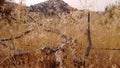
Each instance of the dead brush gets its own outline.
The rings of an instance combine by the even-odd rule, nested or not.
[[[107,21],[112,23],[106,25],[110,27],[111,28],[105,27],[107,26],[103,24],[102,26],[98,24],[104,19],[103,15],[93,15],[91,18],[91,34],[93,47],[92,48],[88,58],[85,62],[85,66],[83,65],[85,53],[86,52],[90,52],[88,51],[90,50],[86,51],[87,45],[87,39],[88,33],[86,33],[86,27],[88,26],[86,22],[87,17],[84,17],[79,20],[78,21],[79,18],[76,19],[77,23],[74,23],[74,25],[69,25],[69,21],[70,23],[72,22],[68,20],[71,18],[61,18],[60,20],[56,20],[56,18],[53,18],[54,22],[52,20],[52,23],[60,22],[61,28],[58,26],[54,27],[47,24],[51,23],[51,21],[50,21],[43,23],[45,19],[42,21],[38,20],[34,20],[35,16],[34,19],[31,15],[31,18],[28,18],[32,20],[32,22],[25,23],[23,24],[28,26],[30,27],[24,30],[21,30],[19,33],[14,34],[14,37],[8,37],[8,39],[6,35],[3,35],[4,33],[0,33],[1,41],[0,42],[4,51],[5,49],[6,51],[11,53],[5,53],[10,55],[9,56],[7,55],[4,56],[1,52],[0,55],[1,59],[0,67],[2,68],[7,67],[9,68],[10,67],[33,68],[39,67],[40,68],[83,68],[83,67],[90,68],[107,68],[114,67],[118,68],[120,67],[118,58],[120,57],[119,52],[119,18],[115,19],[111,19],[114,21],[109,21],[109,20]],[[52,34],[47,36],[51,36],[53,34],[58,36],[54,39],[52,37],[48,37],[52,43],[49,43],[45,41],[46,44],[44,46],[44,43],[40,42],[45,38],[40,39],[39,35],[43,30],[45,33],[42,34]],[[24,47],[23,48],[31,47],[30,49],[26,49],[26,50],[23,49],[18,47],[18,49],[12,49],[12,50],[8,47],[12,45],[13,44],[10,42],[11,43],[6,43],[10,41],[15,40],[15,42],[18,42],[22,43],[24,44],[19,45]],[[26,38],[28,40],[34,37],[35,36],[32,35],[37,35],[32,41],[26,42],[24,40],[25,38],[23,37],[29,36],[33,36],[33,37]],[[54,43],[58,37],[59,35],[60,41],[55,44]],[[66,23],[66,21],[61,20],[63,19],[67,19],[67,22],[68,23],[63,25],[63,23]],[[17,44],[15,44],[15,47],[17,48]],[[28,31],[32,29],[34,30],[30,31]],[[38,32],[38,30],[41,31],[41,32]],[[80,30],[84,30],[85,31],[80,31]],[[23,43],[24,41],[26,44]],[[21,31],[22,31],[24,32],[22,33]],[[49,41],[48,38],[47,41]],[[22,40],[22,42],[19,41]],[[7,45],[10,44],[12,44],[11,45]],[[39,46],[39,47],[37,46],[38,44]],[[19,26],[21,25],[20,23]],[[39,34],[35,34],[36,33],[37,33]],[[34,46],[29,46],[32,45]],[[2,32],[2,28],[1,31]],[[36,39],[37,37],[37,41]],[[62,41],[61,39],[62,37]],[[51,40],[52,38],[52,42]]]
[[[73,50],[71,51],[73,51],[72,54],[71,58],[73,55],[73,61],[79,65],[80,61],[77,59],[76,58],[74,54],[75,41],[77,40],[72,40],[74,39],[70,38],[63,34],[58,30],[53,28],[40,25],[42,27],[39,27],[48,32],[50,32],[55,33],[65,39],[63,40],[65,41],[61,42],[58,46],[60,47],[50,47],[46,46],[42,48],[37,49],[32,51],[26,51],[26,52],[19,50],[14,51],[13,57],[14,56],[28,54],[35,53],[39,51],[40,51],[46,54],[47,55],[43,56],[43,60],[44,60],[48,57],[47,56],[54,54],[52,55],[55,56],[57,65],[59,62],[59,65],[57,66],[64,67],[65,66],[65,62],[63,60],[67,59],[64,57],[67,57],[66,50],[69,46],[72,47]],[[13,39],[18,39],[22,37],[26,34],[32,31],[30,30],[31,31],[27,31],[22,34],[19,36],[17,36],[13,38],[6,38],[0,40],[2,41],[9,41]]]

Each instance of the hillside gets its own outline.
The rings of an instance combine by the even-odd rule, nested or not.
[[[75,9],[71,7],[68,5],[68,4],[61,0],[49,0],[35,5],[30,6],[29,11],[34,12],[42,12],[43,14],[50,15],[54,15],[60,13],[69,13]]]

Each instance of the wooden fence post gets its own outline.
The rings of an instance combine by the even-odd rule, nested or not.
[[[88,58],[92,45],[91,33],[90,28],[90,11],[88,11],[88,25],[87,34],[88,46],[85,53],[85,58],[83,62],[84,67],[85,65],[85,60]]]

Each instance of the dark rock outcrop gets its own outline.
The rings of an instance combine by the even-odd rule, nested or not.
[[[49,0],[41,3],[39,3],[35,5],[30,6],[29,9],[30,12],[40,12],[46,15],[51,15],[49,16],[54,15],[55,15],[59,13],[69,13],[75,9],[71,7],[68,5],[68,4],[61,0]]]

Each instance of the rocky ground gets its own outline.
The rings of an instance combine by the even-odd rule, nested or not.
[[[50,15],[54,15],[60,13],[70,13],[70,12],[75,10],[75,9],[68,5],[68,4],[61,0],[49,0],[35,5],[30,6],[29,11],[34,12],[42,12],[43,14]]]

